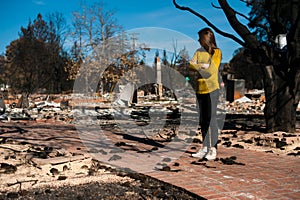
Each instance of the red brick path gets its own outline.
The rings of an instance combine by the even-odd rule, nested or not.
[[[232,156],[236,156],[236,162],[244,164],[244,165],[235,164],[231,165],[225,165],[220,160],[215,161],[198,162],[191,164],[198,159],[192,158],[187,152],[176,162],[180,163],[178,167],[185,170],[177,172],[163,171],[151,172],[148,175],[183,188],[207,199],[300,199],[300,161],[299,157],[281,156],[267,153],[235,148],[224,148],[220,147],[218,153],[218,158],[227,158]]]

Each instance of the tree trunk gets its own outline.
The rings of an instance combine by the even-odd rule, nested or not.
[[[292,95],[288,82],[290,80],[284,80],[284,78],[276,73],[273,66],[266,66],[264,69],[265,77],[264,81],[264,85],[266,100],[266,104],[264,112],[266,123],[266,131],[269,132],[280,131],[291,132],[295,132],[296,116],[296,108],[297,106],[295,102],[295,96]]]

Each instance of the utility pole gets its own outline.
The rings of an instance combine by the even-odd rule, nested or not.
[[[131,33],[130,36],[131,34],[132,44],[132,51],[135,51],[136,42],[137,38],[136,35],[138,35],[138,33]]]
[[[137,95],[137,91],[138,89],[136,83],[137,79],[136,81],[136,74],[133,74],[133,69],[131,69],[131,77],[133,80],[133,90],[132,99],[131,103],[137,103],[138,100]],[[135,61],[136,46],[136,42],[137,38],[136,35],[139,33],[133,33],[131,34],[132,44],[132,61],[136,62]]]

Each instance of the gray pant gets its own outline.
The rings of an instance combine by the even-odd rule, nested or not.
[[[197,98],[198,105],[199,119],[199,125],[201,128],[202,135],[203,141],[203,146],[212,147],[212,146],[217,148],[218,136],[218,129],[217,118],[216,113],[219,95],[219,90],[216,90],[208,94],[196,94]]]

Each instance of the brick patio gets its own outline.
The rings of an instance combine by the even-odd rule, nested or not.
[[[152,172],[148,175],[183,188],[207,199],[299,199],[300,195],[300,161],[299,157],[283,156],[262,152],[253,151],[244,149],[230,148],[226,148],[220,147],[217,161],[213,161],[197,162],[197,159],[190,157],[189,153],[184,154],[178,161],[179,165],[177,168],[186,169],[178,172],[164,171]],[[235,155],[237,164],[228,165],[221,162],[219,158],[228,158]],[[172,168],[176,168],[174,165]]]

